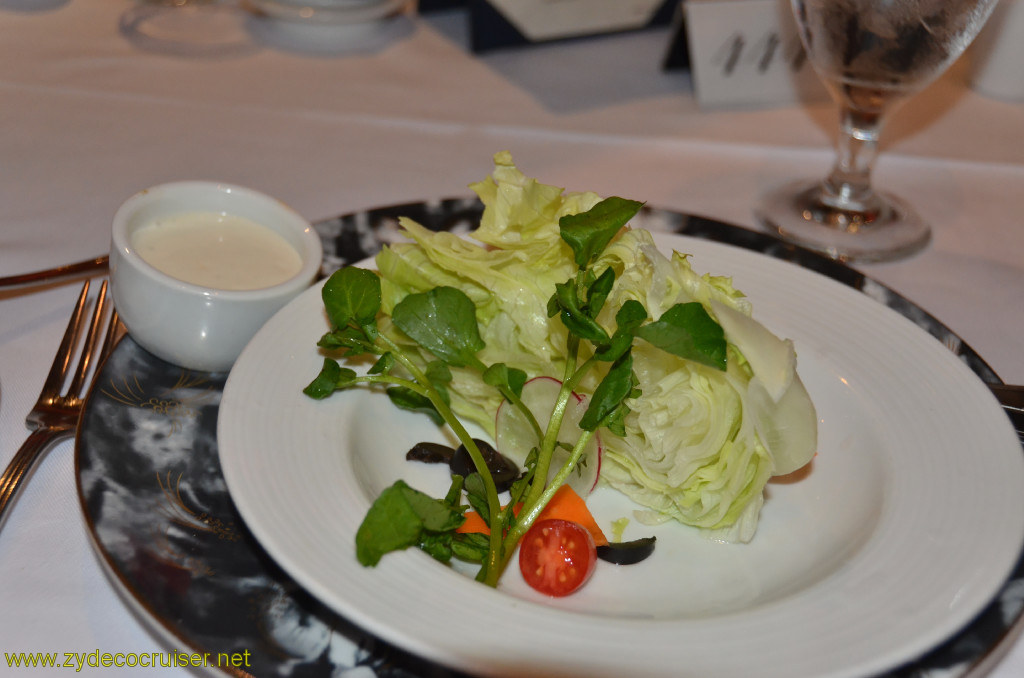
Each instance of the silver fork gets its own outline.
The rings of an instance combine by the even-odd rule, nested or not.
[[[120,333],[117,317],[107,293],[107,281],[103,280],[96,298],[91,315],[87,315],[90,283],[85,282],[50,370],[37,401],[26,419],[26,424],[32,431],[0,477],[0,526],[20,485],[36,461],[58,441],[72,435],[77,427],[83,404],[83,399],[96,371],[112,350]],[[70,375],[71,379],[65,390],[64,385]],[[89,372],[94,363],[96,368]]]

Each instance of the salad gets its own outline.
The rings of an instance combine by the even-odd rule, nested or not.
[[[324,285],[322,295],[330,326],[317,345],[326,353],[322,370],[304,390],[313,399],[355,387],[383,388],[397,407],[422,412],[455,433],[460,449],[439,455],[452,464],[452,483],[445,497],[432,497],[398,480],[375,499],[356,536],[356,553],[362,565],[373,566],[387,553],[416,546],[445,563],[453,558],[480,563],[477,579],[493,587],[518,551],[523,578],[540,591],[562,596],[587,581],[597,547],[614,547],[588,516],[584,499],[598,483],[616,489],[636,503],[635,518],[646,525],[675,520],[727,541],[748,542],[755,532],[767,481],[805,466],[817,451],[817,415],[797,373],[795,348],[752,318],[750,304],[727,277],[696,274],[686,254],[659,252],[649,232],[628,226],[643,204],[634,200],[565,191],[524,176],[506,151],[495,155],[492,175],[471,186],[485,206],[479,226],[468,238],[429,230],[405,217],[400,223],[410,241],[387,246],[376,256],[376,271],[352,267],[340,269]],[[508,482],[496,483],[495,460],[515,466]],[[465,421],[481,427],[495,444],[469,436]],[[649,539],[624,550],[649,553]]]

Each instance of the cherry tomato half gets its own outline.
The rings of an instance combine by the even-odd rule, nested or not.
[[[526,582],[538,592],[555,597],[565,596],[575,591],[589,579],[596,566],[596,551],[593,539],[589,532],[577,523],[559,519],[547,519],[536,522],[521,540],[519,558],[520,570]]]

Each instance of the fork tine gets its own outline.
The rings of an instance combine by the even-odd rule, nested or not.
[[[87,280],[84,284],[53,363],[43,386],[42,394],[51,398],[59,396],[72,356],[74,347],[77,342],[80,331],[80,321],[86,305],[90,283]]]
[[[68,392],[71,397],[78,397],[82,392],[90,366],[94,360],[100,356],[105,343],[99,343],[101,339],[105,342],[109,333],[109,324],[105,324],[108,306],[107,281],[103,280],[96,299],[92,318],[83,348],[78,367],[72,379]]]
[[[101,365],[107,360],[126,331],[115,309],[112,309],[110,319],[104,340],[103,349],[99,363]],[[114,304],[111,299],[111,306]]]

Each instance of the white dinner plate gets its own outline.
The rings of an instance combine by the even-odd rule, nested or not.
[[[942,345],[904,317],[839,283],[783,261],[705,240],[655,233],[659,247],[691,253],[696,271],[730,276],[753,302],[755,315],[777,334],[794,339],[801,375],[819,411],[819,453],[803,477],[770,483],[757,534],[750,544],[719,544],[678,523],[649,528],[631,520],[624,539],[656,534],[655,554],[636,566],[601,564],[586,587],[569,598],[547,599],[526,588],[514,565],[494,591],[414,550],[387,555],[377,568],[363,568],[354,557],[354,534],[374,497],[399,477],[437,497],[447,489],[448,477],[442,468],[403,461],[406,450],[419,440],[444,438],[424,417],[398,411],[381,395],[359,389],[314,402],[301,393],[323,362],[314,344],[327,328],[318,286],[306,292],[272,318],[243,352],[228,378],[219,411],[218,440],[222,468],[232,499],[257,540],[294,579],[334,610],[390,642],[440,663],[480,675],[672,676],[766,678],[868,676],[916,658],[965,625],[995,594],[1016,561],[1024,541],[1024,456],[1010,424],[986,386]],[[631,513],[631,503],[609,489],[599,489],[588,502],[602,526]]]

